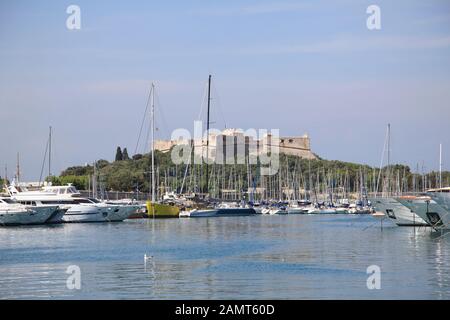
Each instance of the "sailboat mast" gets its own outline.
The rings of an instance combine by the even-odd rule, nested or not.
[[[389,169],[390,161],[390,124],[388,124],[388,135],[387,156],[387,163]]]
[[[49,151],[48,168],[48,181],[50,181],[51,173],[51,156],[52,138],[52,128],[50,125],[49,130]]]
[[[208,167],[209,161],[209,139],[210,119],[210,105],[211,95],[210,97],[211,89],[211,75],[209,75],[208,82],[208,91],[207,110],[207,133],[206,152],[206,193],[210,192],[209,191],[209,165]]]
[[[7,188],[7,177],[8,175],[7,164],[5,164],[5,169],[4,184],[5,188]]]
[[[439,188],[442,189],[442,144],[440,144],[439,161]]]
[[[20,157],[19,153],[17,153],[17,164],[16,171],[17,183],[21,182],[20,181],[20,160],[19,156]]]
[[[96,165],[94,160],[93,165],[93,174],[92,191],[93,198],[97,198],[97,180]]]
[[[390,123],[388,123],[387,134],[388,141],[387,142],[387,181],[388,197],[390,194],[391,189],[390,178],[390,148],[391,150],[390,143]]]
[[[155,124],[154,105],[155,87],[153,83],[152,82],[151,89],[152,93],[151,108],[151,140],[152,144],[151,149],[151,162],[152,168],[151,172],[152,180],[152,203],[155,203],[155,186],[156,188],[155,179],[155,164],[154,151],[155,153],[154,144],[154,140]]]

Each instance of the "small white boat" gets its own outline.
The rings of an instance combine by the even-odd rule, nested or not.
[[[262,214],[267,215],[274,215],[278,213],[280,209],[271,207],[266,207],[261,210],[261,212]]]
[[[287,209],[288,214],[304,214],[305,212],[305,207],[297,206],[289,206]]]
[[[252,208],[254,209],[257,214],[262,214],[262,212],[264,208],[260,206],[253,206]]]
[[[190,215],[191,211],[197,210],[195,209],[191,210],[185,210],[180,211],[179,216],[181,218],[186,218],[190,217]]]
[[[339,207],[335,209],[335,213],[338,214],[347,214],[349,213],[349,209],[347,208],[341,207]]]
[[[184,211],[180,212],[179,217],[189,217],[193,218],[198,217],[226,217],[245,216],[256,215],[255,209],[250,208],[218,208],[214,209],[194,209],[190,211]]]
[[[320,209],[313,206],[312,206],[305,208],[305,213],[308,214],[316,214],[320,213]]]
[[[269,215],[273,215],[278,214],[282,211],[278,208],[272,208],[270,209],[269,210]]]
[[[335,208],[323,208],[319,210],[319,214],[335,214],[337,213]]]
[[[379,218],[383,219],[387,216],[382,212],[376,211],[372,213],[371,216],[375,218]]]

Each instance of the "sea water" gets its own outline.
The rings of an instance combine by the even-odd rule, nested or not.
[[[385,220],[382,229],[380,221],[368,215],[357,216],[345,215],[285,215],[263,216],[226,217],[171,219],[143,219],[112,223],[65,224],[49,226],[0,227],[0,299],[17,299],[450,299],[450,235],[434,232],[429,228],[398,227]],[[376,276],[377,286],[368,285],[368,279],[374,276],[373,270],[380,270]],[[78,280],[79,286],[70,285]]]

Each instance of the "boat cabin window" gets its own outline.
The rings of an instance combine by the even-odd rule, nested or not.
[[[94,203],[89,199],[81,198],[77,199],[75,199],[72,201],[76,204],[90,204]]]
[[[43,204],[57,204],[61,205],[66,204],[71,204],[75,203],[71,200],[45,200],[40,202]]]
[[[15,200],[6,198],[2,198],[4,199],[0,199],[1,202],[9,204],[13,204],[17,203]]]
[[[78,191],[75,187],[71,186],[72,187],[67,188],[67,192],[68,194],[72,194],[79,193]]]
[[[36,206],[36,202],[34,201],[20,201],[19,200],[20,204],[25,205],[32,206]]]
[[[73,186],[67,186],[65,187],[47,187],[43,189],[44,191],[59,194],[77,194],[79,193],[77,189]]]

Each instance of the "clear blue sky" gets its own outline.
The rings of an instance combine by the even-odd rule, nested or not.
[[[306,132],[310,134],[313,151],[325,158],[379,165],[387,122],[392,124],[392,161],[415,165],[424,162],[426,169],[438,169],[438,143],[443,142],[444,169],[450,169],[450,3],[446,1],[109,1],[0,1],[0,108],[1,114],[0,165],[2,177],[5,163],[13,171],[16,155],[20,151],[23,177],[28,180],[39,179],[49,124],[54,128],[54,174],[70,165],[81,164],[102,158],[112,160],[117,145],[124,146],[133,154],[151,80],[157,82],[158,106],[164,110],[159,116],[159,137],[164,138],[175,128],[191,128],[199,113],[208,74],[213,74],[213,113],[216,127],[279,128],[282,135],[300,135]],[[366,9],[372,3],[381,7],[381,30],[369,31],[366,27]],[[71,31],[66,28],[67,8],[71,3],[81,7],[81,30]]]

